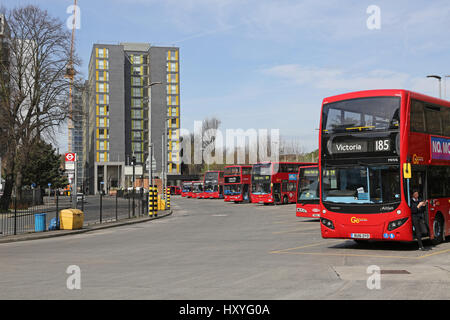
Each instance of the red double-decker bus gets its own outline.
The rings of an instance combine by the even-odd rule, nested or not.
[[[188,197],[189,193],[192,189],[192,181],[184,181],[186,182],[182,182],[181,195],[183,197]]]
[[[181,187],[177,186],[168,186],[171,195],[181,195]]]
[[[281,204],[296,203],[296,198],[297,178],[299,167],[306,165],[311,165],[314,163],[286,162],[267,162],[253,165],[252,172],[251,202],[255,203],[272,204]]]
[[[233,166],[229,166],[225,167],[224,172],[224,201],[229,202],[233,201],[236,203],[246,201],[250,202],[250,194],[251,178],[252,166],[250,165],[247,166],[243,165],[237,165]]]
[[[320,138],[320,180],[321,230],[323,238],[335,238],[354,239],[358,241],[371,240],[414,241],[410,204],[412,190],[418,190],[422,198],[429,201],[424,216],[427,226],[429,238],[435,243],[443,241],[450,231],[450,102],[405,90],[371,90],[344,94],[323,99]]]
[[[297,198],[296,213],[297,217],[320,218],[319,176],[319,168],[317,164],[312,166],[303,166],[299,168],[297,190]]]
[[[208,199],[214,198],[216,199],[223,198],[223,190],[224,176],[224,172],[222,171],[209,171],[205,173],[203,182],[204,190],[203,198]]]
[[[188,193],[188,197],[192,198],[196,198],[203,193],[203,182],[201,181],[192,181],[192,188],[190,192]]]

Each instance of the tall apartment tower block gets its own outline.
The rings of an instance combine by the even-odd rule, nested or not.
[[[89,66],[88,94],[85,95],[86,125],[84,148],[90,154],[85,157],[88,167],[87,176],[90,193],[97,193],[101,190],[106,191],[111,188],[132,187],[130,173],[131,159],[136,158],[136,180],[141,181],[143,188],[148,186],[148,171],[145,164],[149,156],[149,136],[153,147],[153,156],[156,169],[153,173],[154,176],[161,176],[164,166],[168,175],[180,175],[180,90],[179,67],[179,47],[157,47],[144,43],[122,43],[117,45],[103,44],[94,44],[92,51]],[[163,140],[168,144],[163,155]]]

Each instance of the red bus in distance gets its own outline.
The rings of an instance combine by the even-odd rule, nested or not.
[[[188,197],[189,192],[191,192],[192,188],[192,181],[184,181],[186,182],[182,182],[181,195],[183,197]]]
[[[319,169],[317,164],[313,166],[303,166],[299,168],[297,190],[297,196],[296,215],[297,217],[320,218],[320,208],[319,185]]]
[[[250,165],[247,166],[243,165],[236,165],[234,166],[228,166],[224,168],[224,201],[229,202],[233,201],[237,203],[245,201],[250,201],[250,196],[251,176],[252,166]]]
[[[222,171],[207,171],[204,176],[203,186],[204,186],[203,194],[203,198],[208,199],[219,199],[223,198],[223,190],[224,176],[224,172]]]
[[[168,186],[171,195],[181,195],[181,187],[177,186]]]
[[[276,204],[281,204],[296,203],[297,175],[300,166],[308,165],[312,165],[315,163],[291,162],[266,162],[253,165],[252,172],[251,199],[251,203]]]
[[[203,193],[203,182],[201,181],[192,181],[192,188],[190,192],[188,193],[188,197],[192,198],[196,198]]]
[[[450,231],[450,102],[406,90],[369,90],[338,95],[324,99],[321,114],[319,156],[321,223],[321,233],[324,238],[353,239],[358,242],[368,240],[413,241],[414,237],[410,206],[411,192],[417,189],[421,198],[429,201],[424,216],[427,226],[427,235],[435,244],[443,241]]]

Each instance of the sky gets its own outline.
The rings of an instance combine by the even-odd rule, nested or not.
[[[80,29],[76,33],[76,50],[83,62],[81,71],[87,79],[87,68],[93,43],[147,42],[156,45],[173,45],[180,48],[180,91],[181,127],[193,131],[194,121],[214,116],[222,120],[221,129],[279,129],[282,136],[299,140],[306,153],[318,148],[318,131],[321,103],[325,97],[352,91],[371,89],[407,89],[434,96],[439,96],[438,80],[425,78],[429,74],[450,75],[450,36],[450,4],[448,0],[422,1],[308,0],[304,1],[228,0],[77,0],[81,13]],[[34,3],[65,22],[71,14],[66,11],[73,0],[2,0],[0,4],[8,8]],[[61,151],[67,149],[67,128],[61,128],[58,141]],[[371,5],[379,8],[379,28],[369,28],[374,18],[374,11],[368,10]],[[443,82],[443,98],[447,95]]]

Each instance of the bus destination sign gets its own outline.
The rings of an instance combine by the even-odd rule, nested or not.
[[[391,152],[391,140],[387,138],[380,139],[361,141],[352,141],[334,142],[331,147],[331,153],[334,154],[357,153],[376,152]]]
[[[333,143],[332,146],[331,150],[333,154],[346,153],[358,153],[367,152],[367,141],[360,141],[356,142],[343,142]]]

